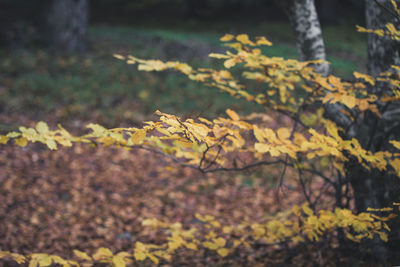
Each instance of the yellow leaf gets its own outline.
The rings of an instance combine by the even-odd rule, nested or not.
[[[217,250],[219,248],[217,244],[207,241],[206,241],[202,243],[204,247],[205,247],[211,250]]]
[[[158,264],[159,262],[159,261],[156,257],[151,254],[146,255],[151,259],[149,260],[152,260],[154,264]]]
[[[85,127],[92,129],[93,133],[92,134],[96,137],[101,137],[104,133],[106,130],[103,126],[96,124],[91,123]]]
[[[398,158],[394,159],[389,161],[391,165],[395,171],[397,176],[400,177],[400,159]]]
[[[113,256],[113,254],[110,249],[101,247],[101,249],[100,247],[94,255],[93,254],[93,259],[98,260],[105,259],[103,258],[108,258]]]
[[[132,134],[131,138],[133,142],[134,145],[137,145],[142,143],[146,136],[146,130],[142,129],[137,130],[134,134]]]
[[[271,146],[269,144],[263,143],[256,143],[254,146],[255,150],[260,153],[265,153],[270,151],[271,150]]]
[[[372,208],[368,207],[367,210],[368,211],[375,211],[386,212],[391,211],[394,209],[390,207],[382,208]]]
[[[251,40],[250,42],[249,38],[247,34],[240,34],[236,36],[236,40],[243,44],[248,45],[254,46],[255,45]]]
[[[220,237],[216,239],[214,239],[214,242],[220,247],[224,247],[226,243],[226,240],[224,238]]]
[[[400,141],[392,140],[390,140],[389,143],[391,143],[395,148],[400,149]]]
[[[234,39],[234,35],[230,34],[225,34],[224,36],[220,38],[220,41],[225,42],[232,41]]]
[[[386,23],[386,28],[388,29],[391,34],[396,34],[397,32],[396,28],[395,27],[392,23],[388,23],[387,25]]]
[[[354,77],[358,79],[362,79],[371,84],[371,85],[375,85],[375,80],[372,76],[365,74],[364,74],[357,72],[353,72]]]
[[[9,138],[9,137],[2,135],[0,135],[0,144],[6,144],[8,142]]]
[[[15,143],[20,146],[23,147],[25,147],[28,143],[27,139],[23,137],[20,138],[16,139],[15,138]]]
[[[264,141],[264,136],[263,131],[260,130],[257,125],[254,125],[253,127],[253,131],[254,135],[256,138],[260,143],[264,143],[265,139]]]
[[[142,243],[140,242],[136,242],[135,247],[135,252],[136,250],[140,251],[144,251],[146,250],[146,246]]]
[[[198,120],[208,125],[212,125],[212,122],[204,118],[200,117],[199,116]]]
[[[228,234],[230,234],[232,230],[232,227],[228,226],[224,226],[223,229],[223,233]]]
[[[15,253],[11,253],[11,256],[15,262],[16,261],[19,264],[25,263],[26,259],[25,256]],[[1,259],[1,255],[0,257]]]
[[[210,224],[215,227],[218,228],[222,225],[217,221],[211,221]]]
[[[378,235],[381,237],[379,238],[385,242],[389,241],[388,240],[388,235],[386,233],[382,232],[378,232]]]
[[[239,121],[240,119],[239,115],[234,111],[230,109],[227,109],[226,112],[229,116],[230,117],[235,121]]]
[[[351,109],[356,105],[356,98],[352,96],[348,95],[343,95],[342,97],[341,95],[340,102],[342,103]]]
[[[51,139],[47,139],[49,140],[46,140],[46,145],[47,145],[49,149],[54,150],[58,149],[57,148],[57,145],[55,141]]]
[[[217,252],[220,256],[225,257],[229,254],[229,250],[226,248],[221,248],[217,250]]]
[[[46,267],[51,265],[52,263],[52,258],[47,255],[45,255],[39,258],[38,259],[38,263],[39,267]]]
[[[229,69],[230,68],[236,65],[237,61],[235,58],[230,58],[232,59],[229,59],[224,62],[224,66]]]
[[[39,265],[39,261],[35,258],[32,258],[29,263],[29,266],[27,267],[37,267]]]
[[[301,216],[301,214],[300,209],[298,205],[294,205],[292,208],[292,210],[293,214],[294,214],[299,217]]]
[[[37,123],[36,128],[38,132],[38,133],[43,134],[48,132],[49,131],[48,126],[45,122],[41,121]]]
[[[391,0],[391,2],[393,6],[393,7],[396,11],[398,8],[397,9],[397,4],[395,0]]]
[[[210,55],[209,53],[209,57],[220,59],[224,59],[229,58],[229,56],[224,54],[215,53],[211,53]]]
[[[277,130],[277,134],[280,140],[285,140],[289,138],[290,136],[290,132],[288,128],[280,128]]]
[[[125,57],[121,55],[117,54],[113,54],[113,58],[114,57],[121,60],[125,60]]]
[[[272,42],[271,42],[264,37],[262,36],[260,37],[256,37],[257,41],[256,42],[257,45],[262,45],[271,46],[272,44]]]
[[[121,256],[113,256],[113,261],[112,259],[113,267],[125,267],[126,265],[126,264],[124,260]]]
[[[186,243],[185,246],[189,249],[196,250],[197,252],[198,249],[196,244],[192,243]]]
[[[135,259],[139,261],[142,261],[146,259],[147,255],[143,252],[138,251],[137,253],[135,250],[134,257]]]
[[[308,216],[312,216],[314,215],[314,211],[313,213],[312,209],[310,209],[307,203],[304,203],[302,206],[302,208],[305,214],[310,215]]]
[[[82,252],[78,250],[73,250],[73,252],[77,257],[88,261],[92,261],[91,257],[87,254],[84,252]]]

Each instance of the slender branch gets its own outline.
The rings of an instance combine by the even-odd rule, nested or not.
[[[309,203],[309,204],[313,209],[313,207],[310,196],[307,192],[306,186],[302,176],[302,173],[300,169],[298,169],[298,174],[300,183],[302,190],[307,202]]]
[[[242,171],[259,166],[266,165],[270,165],[282,163],[282,160],[278,159],[280,160],[270,161],[262,161],[251,164],[249,164],[243,167],[236,167],[232,168],[226,167],[222,167],[211,169],[198,169],[203,173],[209,173],[221,171]]]
[[[384,5],[380,3],[376,0],[374,0],[375,4],[379,6],[379,7],[383,9],[391,15],[395,17],[398,21],[400,21],[400,17],[397,13],[393,12],[394,11],[390,9]]]

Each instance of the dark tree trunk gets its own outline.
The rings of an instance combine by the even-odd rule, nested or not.
[[[52,0],[49,12],[47,23],[48,25],[49,41],[51,48],[61,52],[84,52],[85,48],[85,39],[88,21],[88,0]]]
[[[390,175],[388,171],[380,172],[376,170],[368,171],[355,162],[347,164],[347,178],[351,183],[354,190],[355,202],[356,207],[359,212],[365,211],[368,207],[377,208],[389,207],[394,202],[399,202],[400,198],[400,179],[394,175]],[[399,140],[400,136],[400,108],[398,104],[388,104],[382,103],[378,106],[383,117],[378,117],[374,114],[370,113],[366,114],[363,120],[356,124],[355,136],[360,142],[363,148],[375,152],[383,150],[391,150],[392,146],[387,142],[390,140]],[[367,40],[368,54],[368,70],[371,75],[376,76],[385,71],[389,70],[391,65],[399,63],[398,43],[387,37],[383,37],[373,34],[368,34]],[[386,244],[378,240],[374,240],[369,244],[374,253],[374,255],[378,260],[388,262],[395,265],[400,264],[400,221],[397,219],[390,222],[391,229],[388,243]],[[386,23],[390,22],[395,23],[396,17],[391,14],[392,7],[389,0],[366,0],[366,24],[367,28],[376,29],[383,28]],[[386,84],[379,83],[367,90],[378,95],[391,94],[390,90]]]
[[[368,34],[367,40],[368,50],[368,70],[371,75],[376,76],[380,73],[389,69],[391,65],[400,63],[398,49],[398,43],[392,40],[388,37],[381,37],[375,34]],[[389,0],[366,0],[366,27],[372,29],[383,28],[388,22],[396,23],[396,17],[390,12],[394,12],[392,5]]]

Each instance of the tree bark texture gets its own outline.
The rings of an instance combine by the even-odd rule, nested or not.
[[[62,52],[84,52],[85,48],[85,39],[88,21],[88,0],[52,0],[49,12],[48,18],[49,42],[51,47],[56,50]]]
[[[354,122],[339,111],[344,107],[338,104],[325,105],[326,116],[346,130],[345,136],[350,139],[354,137],[358,139],[363,148],[374,152],[384,150],[390,151],[393,147],[387,142],[391,139],[399,140],[400,134],[400,107],[381,103],[378,108],[383,116],[378,118],[375,114],[369,113]],[[389,207],[394,202],[400,202],[400,179],[394,175],[390,175],[388,171],[367,170],[360,165],[357,160],[353,159],[346,164],[346,181],[351,183],[353,189],[356,209],[360,212],[366,211],[368,207],[377,208]],[[314,0],[282,0],[277,2],[287,13],[296,37],[297,46],[301,60],[313,60],[320,59],[325,60],[326,56],[322,33],[315,6]],[[382,37],[372,34],[368,34],[368,69],[370,74],[376,76],[380,73],[389,69],[391,65],[400,63],[397,43],[386,37]],[[389,236],[389,242],[385,244],[377,238],[360,247],[353,245],[348,248],[357,254],[362,247],[366,251],[371,251],[375,261],[396,264],[400,264],[400,220],[391,220],[391,230]],[[377,29],[383,28],[386,23],[396,21],[395,17],[389,11],[393,9],[389,0],[366,0],[366,14],[367,28]],[[368,89],[372,93],[380,95],[384,93],[391,94],[387,85],[379,84]],[[329,64],[316,65],[316,70],[323,75],[329,75]]]
[[[296,38],[296,42],[299,54],[300,60],[304,61],[309,60],[326,60],[326,55],[322,32],[314,0],[284,0],[282,1],[276,0],[277,4],[283,7],[288,16],[292,28]],[[320,73],[326,76],[329,72],[329,65],[325,63],[314,65],[314,68]]]
[[[382,37],[375,34],[368,34],[367,38],[368,56],[368,71],[371,75],[376,76],[382,72],[386,71],[392,65],[400,63],[398,50],[399,44],[388,37]],[[383,28],[389,22],[399,25],[394,14],[394,11],[390,0],[366,0],[366,28],[373,29]]]
[[[355,203],[356,207],[359,212],[365,211],[368,207],[377,208],[389,207],[394,202],[400,202],[400,179],[387,171],[383,172],[376,170],[369,171],[362,167],[356,162],[351,162],[346,165],[347,173],[347,178],[351,183],[354,191]],[[390,151],[394,148],[387,142],[390,140],[399,140],[400,136],[400,108],[398,103],[380,103],[378,107],[383,117],[379,117],[371,113],[366,113],[363,119],[356,123],[355,128],[355,136],[360,142],[363,148],[375,152],[385,150]],[[367,40],[368,56],[368,61],[367,66],[370,75],[377,76],[382,72],[389,70],[391,65],[400,63],[397,43],[388,37],[383,37],[373,34],[368,34]],[[369,248],[373,250],[374,254],[378,260],[388,262],[396,265],[400,264],[400,220],[397,218],[389,222],[391,229],[389,236],[389,242],[385,244],[377,240],[372,241]],[[366,24],[367,28],[374,29],[384,28],[385,24],[389,22],[396,24],[397,20],[391,11],[393,10],[390,0],[366,0]],[[381,96],[385,94],[391,95],[392,93],[387,84],[378,83],[377,85],[369,88],[370,92]]]

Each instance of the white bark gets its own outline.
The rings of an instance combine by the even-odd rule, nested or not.
[[[322,32],[315,5],[314,0],[291,0],[287,7],[289,19],[296,36],[296,43],[298,48],[300,59],[304,61],[309,60],[326,60],[326,55]],[[321,64],[315,65],[316,71],[326,76],[329,72],[329,66],[326,62]]]

